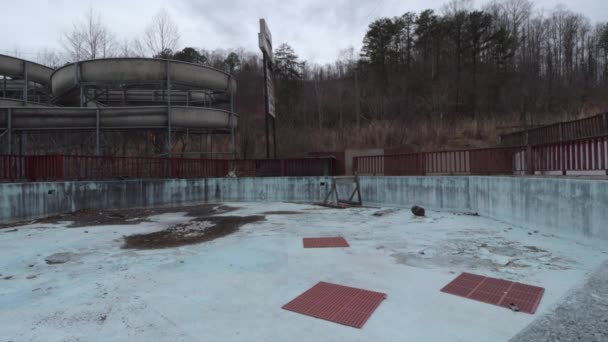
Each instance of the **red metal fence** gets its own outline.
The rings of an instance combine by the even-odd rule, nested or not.
[[[331,175],[338,175],[336,158],[236,160],[169,158],[110,157],[53,155],[49,156],[0,156],[0,181],[36,180],[91,180],[129,178],[175,178],[242,177],[310,176]],[[501,174],[508,175],[529,173],[544,174],[608,174],[608,135],[600,137],[574,140],[557,143],[534,145],[530,149],[519,147],[413,153],[405,154],[353,157],[353,170],[360,175],[497,175]]]
[[[533,145],[562,142],[584,138],[599,137],[608,135],[608,113],[604,113],[587,118],[554,124],[523,131],[507,134],[501,136],[501,144],[504,146],[519,146],[528,144]]]
[[[0,180],[13,180],[25,178],[25,173],[24,158],[16,156],[0,156]]]
[[[0,158],[0,181],[4,180],[39,179],[53,180],[62,179],[62,156],[58,156],[54,155],[50,156],[30,156],[26,157],[22,156],[2,155]]]
[[[335,160],[331,158],[248,160],[196,159],[176,158],[116,157],[92,156],[53,155],[49,156],[0,156],[0,181],[28,180],[32,181],[47,180],[92,180],[130,178],[200,178],[237,176],[242,177],[304,176],[335,175]]]
[[[477,175],[493,175],[502,174],[507,175],[531,173],[536,174],[577,174],[604,175],[608,174],[608,135],[600,137],[574,140],[558,143],[534,145],[529,152],[526,147],[494,148],[470,150],[412,153],[411,154],[355,157],[353,161],[354,169],[359,175],[454,175],[460,174]]]
[[[517,152],[521,152],[521,148],[493,148],[489,149],[464,150],[452,151],[427,152],[393,155],[369,156],[357,157],[353,158],[353,168],[359,175],[414,175],[467,174],[486,175],[493,174],[512,174],[516,168],[515,157]]]
[[[587,139],[582,139],[561,143],[537,145],[532,148],[533,171],[541,173],[560,171],[563,174],[568,174],[569,171],[601,171],[604,175],[608,169],[608,136]]]

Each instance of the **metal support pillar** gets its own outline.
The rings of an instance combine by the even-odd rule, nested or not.
[[[7,111],[7,138],[8,142],[7,147],[7,151],[9,155],[12,154],[12,108],[8,108]]]
[[[276,160],[277,156],[277,148],[276,129],[276,118],[275,116],[272,120],[273,136],[273,143],[274,157]]]
[[[95,149],[95,153],[98,157],[100,154],[100,109],[96,109],[96,132]]]
[[[26,143],[27,133],[24,131],[20,131],[19,134],[19,155],[22,156],[27,154],[27,148]]]
[[[27,105],[28,98],[28,94],[29,88],[28,90],[29,85],[28,76],[29,71],[28,70],[28,63],[25,61],[23,61],[23,98],[23,106]]]
[[[171,116],[171,111],[172,113],[171,104],[171,91],[170,62],[168,59],[166,62],[166,77],[167,99],[167,154],[170,158],[172,154],[172,140],[171,133],[172,135]]]
[[[3,76],[3,96],[5,99],[7,95],[6,94],[7,83],[6,76]]]
[[[84,90],[83,86],[81,85],[79,85],[79,89],[80,107],[85,107]]]
[[[529,141],[529,131],[526,131],[525,137],[526,143],[526,174],[530,175],[534,175],[535,172],[534,167],[534,161],[533,150],[531,145]]]
[[[270,159],[270,155],[269,128],[268,129],[269,122],[269,108],[268,95],[268,91],[266,83],[264,85],[264,90],[265,112],[265,127],[266,149],[266,157]],[[267,58],[266,53],[263,53],[263,62],[264,76],[264,80],[267,80],[268,75],[267,74]]]
[[[230,112],[229,121],[231,132],[231,147],[232,149],[233,159],[236,159],[237,156],[235,131],[234,124],[234,113],[235,109],[234,98],[234,92],[231,86],[232,82],[232,77],[231,74],[228,80],[228,86],[230,94]]]
[[[51,87],[50,83],[45,86],[45,101],[48,106],[51,106],[52,102],[51,101],[51,96],[52,90],[51,92]]]
[[[84,107],[85,102],[84,101],[84,90],[81,81],[81,64],[77,62],[75,64],[75,79],[79,89],[79,105],[80,107]]]

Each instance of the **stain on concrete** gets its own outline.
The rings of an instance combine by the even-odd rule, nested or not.
[[[197,219],[191,222],[177,225],[161,231],[145,234],[137,234],[125,237],[124,249],[157,249],[170,248],[207,242],[237,232],[241,226],[265,220],[265,216],[258,215],[252,216],[214,216]]]
[[[157,215],[166,213],[185,212],[187,216],[196,218],[205,217],[214,214],[223,214],[240,209],[235,207],[231,207],[219,204],[203,204],[201,205],[179,207],[153,208],[120,209],[116,210],[81,210],[71,213],[57,215],[46,218],[33,221],[8,224],[0,226],[0,228],[12,227],[27,224],[43,223],[44,224],[57,224],[63,222],[71,222],[67,227],[74,228],[104,225],[114,225],[137,224],[143,222],[149,222],[149,216]],[[5,230],[6,233],[11,230]]]

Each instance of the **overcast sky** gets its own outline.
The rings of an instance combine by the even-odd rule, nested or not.
[[[179,25],[181,35],[180,46],[191,46],[213,50],[217,48],[229,49],[241,47],[257,52],[258,19],[262,17],[266,19],[272,33],[275,47],[282,42],[288,42],[302,58],[316,62],[330,62],[336,58],[339,50],[352,46],[359,50],[367,26],[373,19],[385,16],[397,16],[409,11],[418,12],[426,8],[439,9],[446,0],[270,0],[261,1],[245,0],[123,0],[83,1],[53,0],[42,1],[24,0],[0,0],[2,16],[0,23],[0,53],[11,54],[18,50],[24,58],[33,58],[40,49],[61,49],[60,36],[91,7],[99,13],[117,37],[130,39],[141,35],[150,19],[159,9],[165,8]],[[588,17],[594,22],[604,22],[608,20],[608,0],[533,0],[537,9],[550,10],[560,3]],[[485,2],[477,0],[477,7]]]

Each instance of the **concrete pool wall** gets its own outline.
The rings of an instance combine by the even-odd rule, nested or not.
[[[379,176],[375,177],[361,177],[361,188],[364,205],[407,207],[417,204],[431,209],[461,212],[473,212],[518,226],[550,233],[558,233],[590,238],[608,239],[608,180],[525,177],[441,176],[413,177],[399,177]],[[28,183],[0,183],[0,223],[36,218],[84,209],[102,209],[180,205],[192,203],[229,201],[269,201],[317,202],[323,200],[331,181],[331,177],[286,177],[282,178],[232,178],[198,179],[136,180]],[[346,196],[347,190],[343,189],[340,196]]]
[[[362,196],[366,204],[389,206],[409,206],[417,204],[433,209],[461,212],[473,212],[518,226],[548,233],[556,233],[591,238],[608,239],[608,180],[531,177],[439,176],[437,177],[361,177]]]

